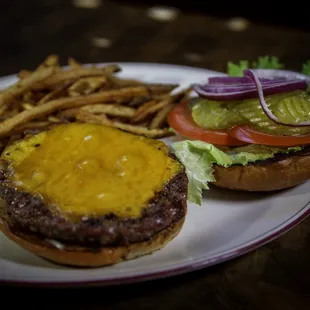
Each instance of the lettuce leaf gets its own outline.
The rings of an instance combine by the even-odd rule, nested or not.
[[[226,154],[211,144],[206,143],[199,141],[192,141],[184,140],[186,141],[176,142],[171,145],[177,157],[185,167],[187,175],[189,181],[188,186],[188,200],[200,205],[202,200],[202,189],[209,189],[208,184],[210,182],[215,181],[213,174],[212,164],[217,163],[221,165],[221,166],[228,167],[232,164],[232,160],[229,155]]]
[[[274,56],[264,55],[266,56],[259,56],[256,60],[251,62],[247,60],[240,60],[239,62],[233,63],[232,61],[228,61],[227,64],[226,73],[230,76],[243,76],[243,70],[246,69],[250,68],[261,69],[282,69],[286,66],[285,65],[279,61],[278,57]],[[310,60],[308,60],[302,64],[302,67],[300,71],[301,73],[306,75],[310,75]]]
[[[240,63],[233,63],[232,61],[228,61],[227,64],[227,74],[231,76],[243,76],[243,70],[246,69],[250,68],[263,69],[280,69],[284,68],[284,66],[279,60],[277,57],[273,56],[265,55],[267,56],[262,56],[258,57],[256,61],[254,61],[251,63],[247,60],[242,60],[238,62]]]
[[[254,68],[265,69],[280,69],[284,68],[284,64],[280,63],[278,58],[274,56],[269,56],[267,55],[265,56],[258,57],[257,61],[255,61],[252,63],[252,67]]]
[[[309,75],[310,77],[310,60],[308,60],[308,61],[302,64],[302,70],[301,72],[306,75]]]
[[[231,61],[228,61],[227,64],[227,74],[231,76],[243,76],[243,72],[244,70],[249,68],[249,62],[246,60],[241,60],[240,62],[236,64]]]
[[[300,147],[292,147],[285,149],[256,145],[252,145],[236,148],[225,153],[211,144],[200,141],[192,140],[183,140],[185,141],[175,142],[171,146],[174,151],[176,156],[185,167],[189,183],[188,184],[188,200],[196,204],[201,205],[202,199],[202,190],[208,190],[209,188],[208,183],[215,181],[213,174],[214,169],[211,167],[215,164],[225,167],[230,167],[231,165],[240,164],[244,166],[252,162],[273,158],[276,153],[284,153],[295,152],[303,149]]]

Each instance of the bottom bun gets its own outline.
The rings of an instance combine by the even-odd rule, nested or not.
[[[74,246],[68,246],[64,249],[59,249],[44,241],[35,236],[12,232],[8,225],[4,220],[0,219],[0,230],[11,240],[30,252],[43,258],[58,264],[79,267],[97,267],[119,263],[119,262],[136,258],[140,256],[150,254],[162,248],[179,234],[186,218],[184,217],[170,227],[156,234],[151,240],[132,244],[127,246],[105,247],[97,249]]]
[[[300,155],[298,156],[292,156],[275,162],[269,161],[263,162],[256,164],[250,164],[246,166],[237,165],[226,168],[218,166],[214,166],[214,176],[216,181],[212,184],[219,187],[236,190],[251,191],[274,191],[289,188],[300,184],[310,179],[310,155]]]

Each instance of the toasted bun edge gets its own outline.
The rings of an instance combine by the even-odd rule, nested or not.
[[[71,247],[64,249],[59,249],[50,245],[36,237],[25,236],[13,233],[6,222],[0,218],[0,229],[9,239],[30,252],[38,256],[58,264],[74,267],[99,267],[116,264],[126,260],[130,260],[145,255],[150,254],[163,248],[178,235],[182,228],[185,221],[185,216],[166,229],[156,234],[151,240],[147,241],[130,244],[127,246],[105,247],[96,250],[83,247]]]
[[[211,184],[223,188],[247,191],[274,191],[293,187],[302,183],[310,179],[310,154],[308,155],[294,155],[278,161],[258,164],[251,164],[244,166],[240,165],[236,165],[226,168],[219,166],[214,166],[214,176],[216,181]]]

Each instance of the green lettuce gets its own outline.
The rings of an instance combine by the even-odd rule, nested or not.
[[[243,71],[246,69],[252,68],[259,69],[280,69],[284,68],[284,65],[280,62],[278,58],[274,56],[270,56],[266,55],[267,56],[262,56],[258,57],[256,61],[250,62],[247,60],[242,60],[238,62],[240,63],[233,63],[232,61],[228,61],[227,64],[227,74],[231,76],[243,76]]]
[[[228,75],[233,76],[243,76],[243,70],[252,68],[257,69],[282,69],[286,66],[285,65],[279,61],[278,57],[274,56],[264,55],[266,56],[259,56],[256,60],[251,62],[247,60],[240,60],[239,62],[233,63],[232,61],[228,61],[226,70]],[[302,67],[300,71],[301,73],[306,75],[310,75],[310,60],[306,60],[302,65]]]
[[[244,70],[249,68],[249,62],[246,60],[242,60],[238,62],[240,63],[236,63],[236,64],[231,61],[228,61],[227,64],[227,71],[228,75],[233,76],[243,76],[243,72]]]
[[[310,60],[308,60],[308,61],[302,64],[302,72],[303,74],[308,75],[310,76]]]
[[[236,148],[233,149],[227,152],[222,151],[211,144],[200,141],[185,140],[183,141],[173,143],[171,147],[174,151],[176,156],[185,167],[189,183],[188,184],[188,200],[196,204],[201,205],[202,199],[202,190],[208,190],[209,188],[208,183],[215,181],[213,174],[213,165],[216,164],[227,168],[233,165],[239,164],[244,166],[252,162],[273,158],[276,153],[284,153],[295,152],[303,149],[300,147],[292,147],[285,149],[256,145],[252,145]]]
[[[267,56],[258,57],[257,61],[254,61],[252,64],[253,68],[264,69],[281,69],[285,66],[281,63],[280,63],[278,58],[274,56],[270,56],[266,55]]]

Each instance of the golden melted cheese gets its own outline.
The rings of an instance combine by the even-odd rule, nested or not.
[[[159,141],[137,136],[109,127],[93,124],[76,124],[60,125],[47,132],[43,132],[28,139],[19,142],[9,147],[3,152],[1,157],[9,163],[10,179],[15,186],[30,193],[40,194],[46,203],[57,208],[63,215],[76,217],[91,216],[101,216],[106,214],[113,213],[121,217],[139,217],[142,209],[147,206],[148,202],[180,169],[180,164],[168,156],[168,149],[165,144]]]

